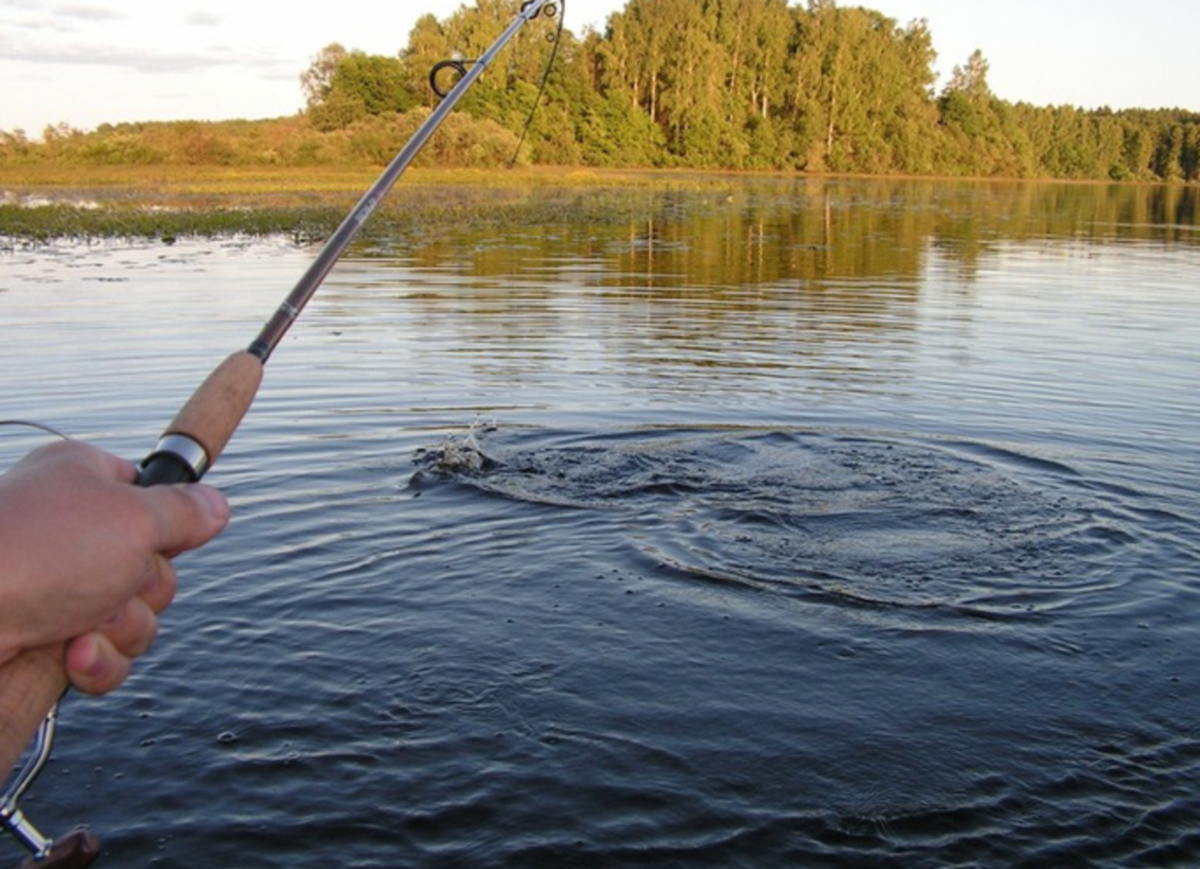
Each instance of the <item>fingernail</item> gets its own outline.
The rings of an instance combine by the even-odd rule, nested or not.
[[[89,678],[97,678],[104,674],[106,667],[104,657],[100,652],[100,646],[94,639],[90,638],[84,644],[85,651],[83,655],[84,662],[81,669]]]
[[[209,515],[223,525],[229,520],[229,505],[224,496],[215,488],[201,484],[196,484],[188,487],[188,491],[199,497]]]

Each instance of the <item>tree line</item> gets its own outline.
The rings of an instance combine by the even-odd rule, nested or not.
[[[629,0],[601,32],[563,30],[555,50],[556,19],[534,20],[478,82],[421,158],[439,165],[492,166],[508,162],[609,167],[684,167],[714,169],[1160,181],[1200,181],[1200,114],[1177,109],[1112,110],[1013,103],[991,92],[988,63],[980,50],[964,61],[937,91],[931,32],[923,19],[903,24],[867,7],[839,7],[834,0],[809,0],[803,7],[780,0]],[[428,13],[415,23],[406,46],[393,55],[375,55],[333,44],[323,48],[300,78],[307,106],[298,117],[252,122],[105,125],[88,135],[66,127],[50,128],[37,144],[16,133],[0,133],[0,160],[66,159],[97,163],[200,162],[295,165],[388,160],[437,102],[428,75],[439,60],[478,57],[516,15],[521,0],[479,0],[443,19]],[[518,154],[518,144],[547,67],[546,89]]]

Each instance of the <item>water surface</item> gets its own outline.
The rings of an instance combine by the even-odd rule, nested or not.
[[[54,831],[85,821],[103,835],[109,865],[294,866],[1193,866],[1200,855],[1200,704],[1193,650],[1200,623],[1199,399],[1200,244],[1193,189],[759,180],[641,195],[645,216],[619,224],[447,229],[365,242],[342,262],[271,361],[259,400],[210,478],[233,498],[236,521],[214,546],[181,559],[182,589],[154,652],[117,696],[68,702],[56,759],[27,808]],[[34,417],[136,459],[212,365],[249,341],[316,252],[287,239],[63,244],[0,254],[1,417]],[[5,431],[0,446],[8,462],[39,439]]]

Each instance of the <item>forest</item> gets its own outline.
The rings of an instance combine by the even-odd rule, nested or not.
[[[600,31],[576,35],[556,18],[541,16],[527,27],[482,77],[423,152],[421,162],[443,166],[553,165],[791,171],[819,173],[1190,182],[1200,181],[1200,113],[1166,108],[1113,110],[1014,103],[991,91],[986,54],[980,49],[957,65],[941,89],[935,87],[933,36],[924,20],[901,23],[871,9],[822,0],[791,6],[784,0],[629,0]],[[386,164],[439,99],[430,86],[430,69],[442,59],[478,57],[515,16],[521,0],[479,0],[442,19],[425,14],[395,55],[374,55],[336,44],[326,45],[297,77],[307,108],[293,117],[262,120],[121,123],[84,132],[59,124],[34,142],[19,131],[0,131],[0,163],[291,165]],[[546,69],[545,91],[522,139]]]

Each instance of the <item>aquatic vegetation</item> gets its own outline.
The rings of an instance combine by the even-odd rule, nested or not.
[[[191,236],[290,234],[300,241],[321,240],[333,231],[374,176],[370,170],[332,170],[313,172],[295,169],[233,170],[215,167],[176,173],[117,166],[96,174],[66,167],[36,172],[0,171],[0,245],[9,246],[66,238],[124,237],[174,239]],[[542,225],[625,220],[648,212],[652,192],[668,189],[698,190],[721,184],[720,177],[681,173],[606,173],[589,170],[555,173],[533,170],[500,173],[463,170],[408,172],[365,227],[365,236],[392,235],[419,228],[489,224],[516,221]]]
[[[0,206],[0,233],[10,244],[45,241],[66,237],[126,237],[159,238],[168,244],[181,236],[210,236],[239,233],[256,234],[291,233],[299,238],[324,235],[326,224],[336,225],[334,212],[318,209],[205,210],[201,211],[137,209],[104,206],[92,208],[63,204],[35,207],[8,204]]]

